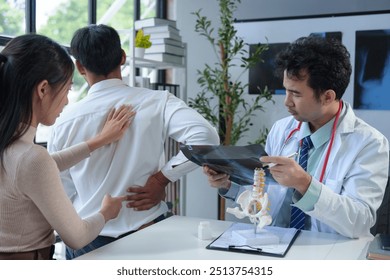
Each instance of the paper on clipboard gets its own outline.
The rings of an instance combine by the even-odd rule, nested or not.
[[[230,175],[230,180],[238,184],[243,185],[253,184],[253,172],[255,168],[262,168],[263,166],[259,159],[262,156],[266,155],[265,151],[262,145],[256,144],[241,146],[206,145],[180,145],[180,149],[187,158],[200,166],[207,165],[214,170],[218,172],[225,173]]]
[[[278,244],[270,244],[258,246],[247,246],[239,241],[233,238],[232,232],[238,230],[244,230],[253,229],[253,224],[239,223],[233,223],[226,231],[206,247],[208,249],[222,250],[246,253],[251,253],[279,257],[284,257],[300,232],[300,230],[293,228],[284,228],[272,226],[268,226],[264,227],[264,229],[278,236],[280,240]]]

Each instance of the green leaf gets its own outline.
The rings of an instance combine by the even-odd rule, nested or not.
[[[144,35],[144,33],[142,29],[141,29],[137,31],[135,39],[135,47],[141,48],[145,48],[146,49],[150,47],[151,47],[152,44],[150,40],[150,34]]]
[[[237,36],[237,32],[234,26],[234,19],[233,14],[241,0],[217,0],[219,3],[219,27],[216,33],[211,20],[204,16],[201,9],[192,13],[196,17],[195,26],[195,31],[210,43],[210,50],[217,55],[217,62],[212,65],[206,63],[203,69],[197,70],[198,80],[201,89],[195,98],[189,100],[189,105],[195,109],[214,125],[217,127],[221,138],[224,144],[234,145],[249,131],[252,118],[255,116],[257,111],[265,111],[264,103],[272,101],[272,96],[267,87],[259,90],[259,94],[250,102],[247,102],[244,96],[247,92],[248,84],[242,82],[240,78],[249,68],[262,61],[261,54],[269,48],[266,44],[259,44],[251,56],[248,53],[248,44],[241,38]],[[231,68],[238,68],[242,71],[238,74],[232,75]],[[234,122],[229,126],[227,121],[229,118]],[[225,138],[230,134],[230,139]],[[212,105],[217,101],[218,105]],[[231,131],[226,131],[230,127]],[[215,98],[214,102],[209,102],[214,99]]]

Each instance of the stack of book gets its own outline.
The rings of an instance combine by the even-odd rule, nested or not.
[[[372,260],[390,260],[390,246],[389,248],[387,244],[386,246],[386,240],[390,240],[390,235],[386,234],[377,234],[374,239],[370,242],[368,248],[366,258]]]
[[[150,34],[150,39],[152,43],[151,47],[145,50],[144,58],[147,59],[158,61],[183,65],[184,63],[185,50],[180,33],[176,26],[176,21],[171,20],[167,19],[157,18],[148,18],[135,21],[134,26],[135,30],[143,29],[144,34]]]

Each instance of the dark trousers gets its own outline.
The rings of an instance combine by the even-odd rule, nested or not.
[[[119,239],[120,239],[137,231],[137,230],[135,231],[131,231],[123,234],[115,238],[113,237],[104,236],[100,236],[100,235],[90,243],[82,248],[77,250],[75,250],[67,246],[66,249],[66,259],[69,260],[73,259],[101,247]],[[139,230],[145,227],[158,222],[166,218],[163,214],[146,225],[141,227]]]
[[[54,245],[51,245],[51,246],[44,248],[26,252],[8,253],[0,253],[0,260],[51,260],[53,259],[54,249],[55,249]]]

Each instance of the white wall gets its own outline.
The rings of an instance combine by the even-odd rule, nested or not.
[[[319,0],[269,0],[241,0],[240,8],[234,13],[236,20],[248,20],[270,18],[290,17],[294,17],[310,15],[327,15],[353,13],[370,12],[381,11],[390,9],[390,0],[377,0],[373,1],[361,0],[350,0],[346,1],[334,0],[325,0],[327,1]]]
[[[194,98],[200,90],[197,80],[197,70],[204,68],[205,63],[211,64],[217,59],[215,55],[211,50],[208,42],[194,31],[196,17],[190,13],[202,9],[202,14],[210,18],[217,29],[220,22],[218,16],[219,12],[218,1],[199,0],[195,1],[189,0],[177,0],[176,18],[178,27],[182,36],[183,42],[187,43],[187,63],[188,67],[187,72],[187,98]],[[186,186],[182,197],[183,205],[183,214],[189,216],[208,218],[218,218],[217,191],[209,186],[206,176],[202,172],[200,168],[186,176],[184,185]],[[283,107],[283,97],[279,96],[275,99],[276,103],[276,107],[272,107],[272,110],[267,110],[267,114],[260,114],[258,121],[255,122],[249,134],[239,144],[244,144],[257,138],[259,130],[264,126],[268,126],[278,119],[288,115]],[[253,98],[248,95],[249,99]]]
[[[195,16],[190,13],[202,8],[205,14],[213,18],[218,14],[218,7],[216,1],[200,0],[201,1],[185,0],[178,0],[177,3],[176,15],[177,25],[180,30],[183,42],[187,43],[187,96],[190,98],[195,97],[199,90],[199,87],[196,81],[197,79],[196,70],[203,68],[205,62],[214,59],[213,54],[208,52],[208,44],[196,34],[194,30],[195,22]],[[200,168],[186,176],[185,189],[185,194],[182,199],[184,203],[184,214],[188,216],[206,218],[211,218],[216,219],[218,211],[217,205],[218,197],[217,191],[209,186],[206,177]]]
[[[247,43],[265,42],[266,36],[269,43],[290,42],[301,36],[307,36],[310,32],[343,31],[343,41],[350,51],[352,64],[354,60],[354,30],[383,29],[390,29],[390,15],[377,15],[375,16],[353,16],[350,21],[345,18],[327,18],[311,20],[297,20],[285,22],[281,21],[275,22],[249,22],[236,24],[240,36],[244,38]],[[202,9],[202,14],[208,17],[215,24],[219,24],[218,9],[218,2],[206,0],[178,0],[176,10],[177,23],[182,35],[183,41],[187,43],[188,48],[187,91],[188,98],[195,97],[199,90],[196,71],[203,68],[205,63],[211,64],[216,60],[215,55],[211,52],[209,43],[194,31],[195,17],[192,12]],[[206,179],[200,169],[187,176],[185,202],[185,215],[208,218],[217,218],[217,192],[209,186]],[[239,144],[244,144],[257,138],[259,129],[264,126],[270,128],[275,121],[288,115],[283,104],[284,96],[274,96],[275,105],[266,105],[266,113],[259,113],[250,132]],[[385,121],[390,118],[390,111],[369,111],[357,110],[356,114],[375,127],[390,139],[390,128]],[[353,98],[353,73],[352,80],[343,99],[352,104]],[[250,5],[246,6],[244,2],[252,1],[243,1],[239,7],[239,11],[242,15],[254,8]],[[244,75],[243,81],[247,82],[248,77]],[[247,95],[248,101],[253,97]]]
[[[306,36],[314,32],[326,32],[341,31],[343,44],[347,47],[351,55],[351,62],[354,70],[355,54],[355,30],[361,30],[390,29],[390,14],[380,14],[376,15],[369,15],[342,17],[293,20],[254,22],[238,23],[236,26],[239,35],[243,38],[245,42],[254,44],[260,42],[278,43],[285,42],[290,42],[302,36]],[[381,132],[390,140],[390,127],[386,121],[390,116],[390,112],[385,110],[355,110],[355,114],[376,128]],[[354,94],[353,90],[354,80],[354,73],[353,71],[350,83],[343,97],[344,100],[350,103],[353,103]],[[278,105],[278,110],[284,111],[283,105],[280,109]]]

